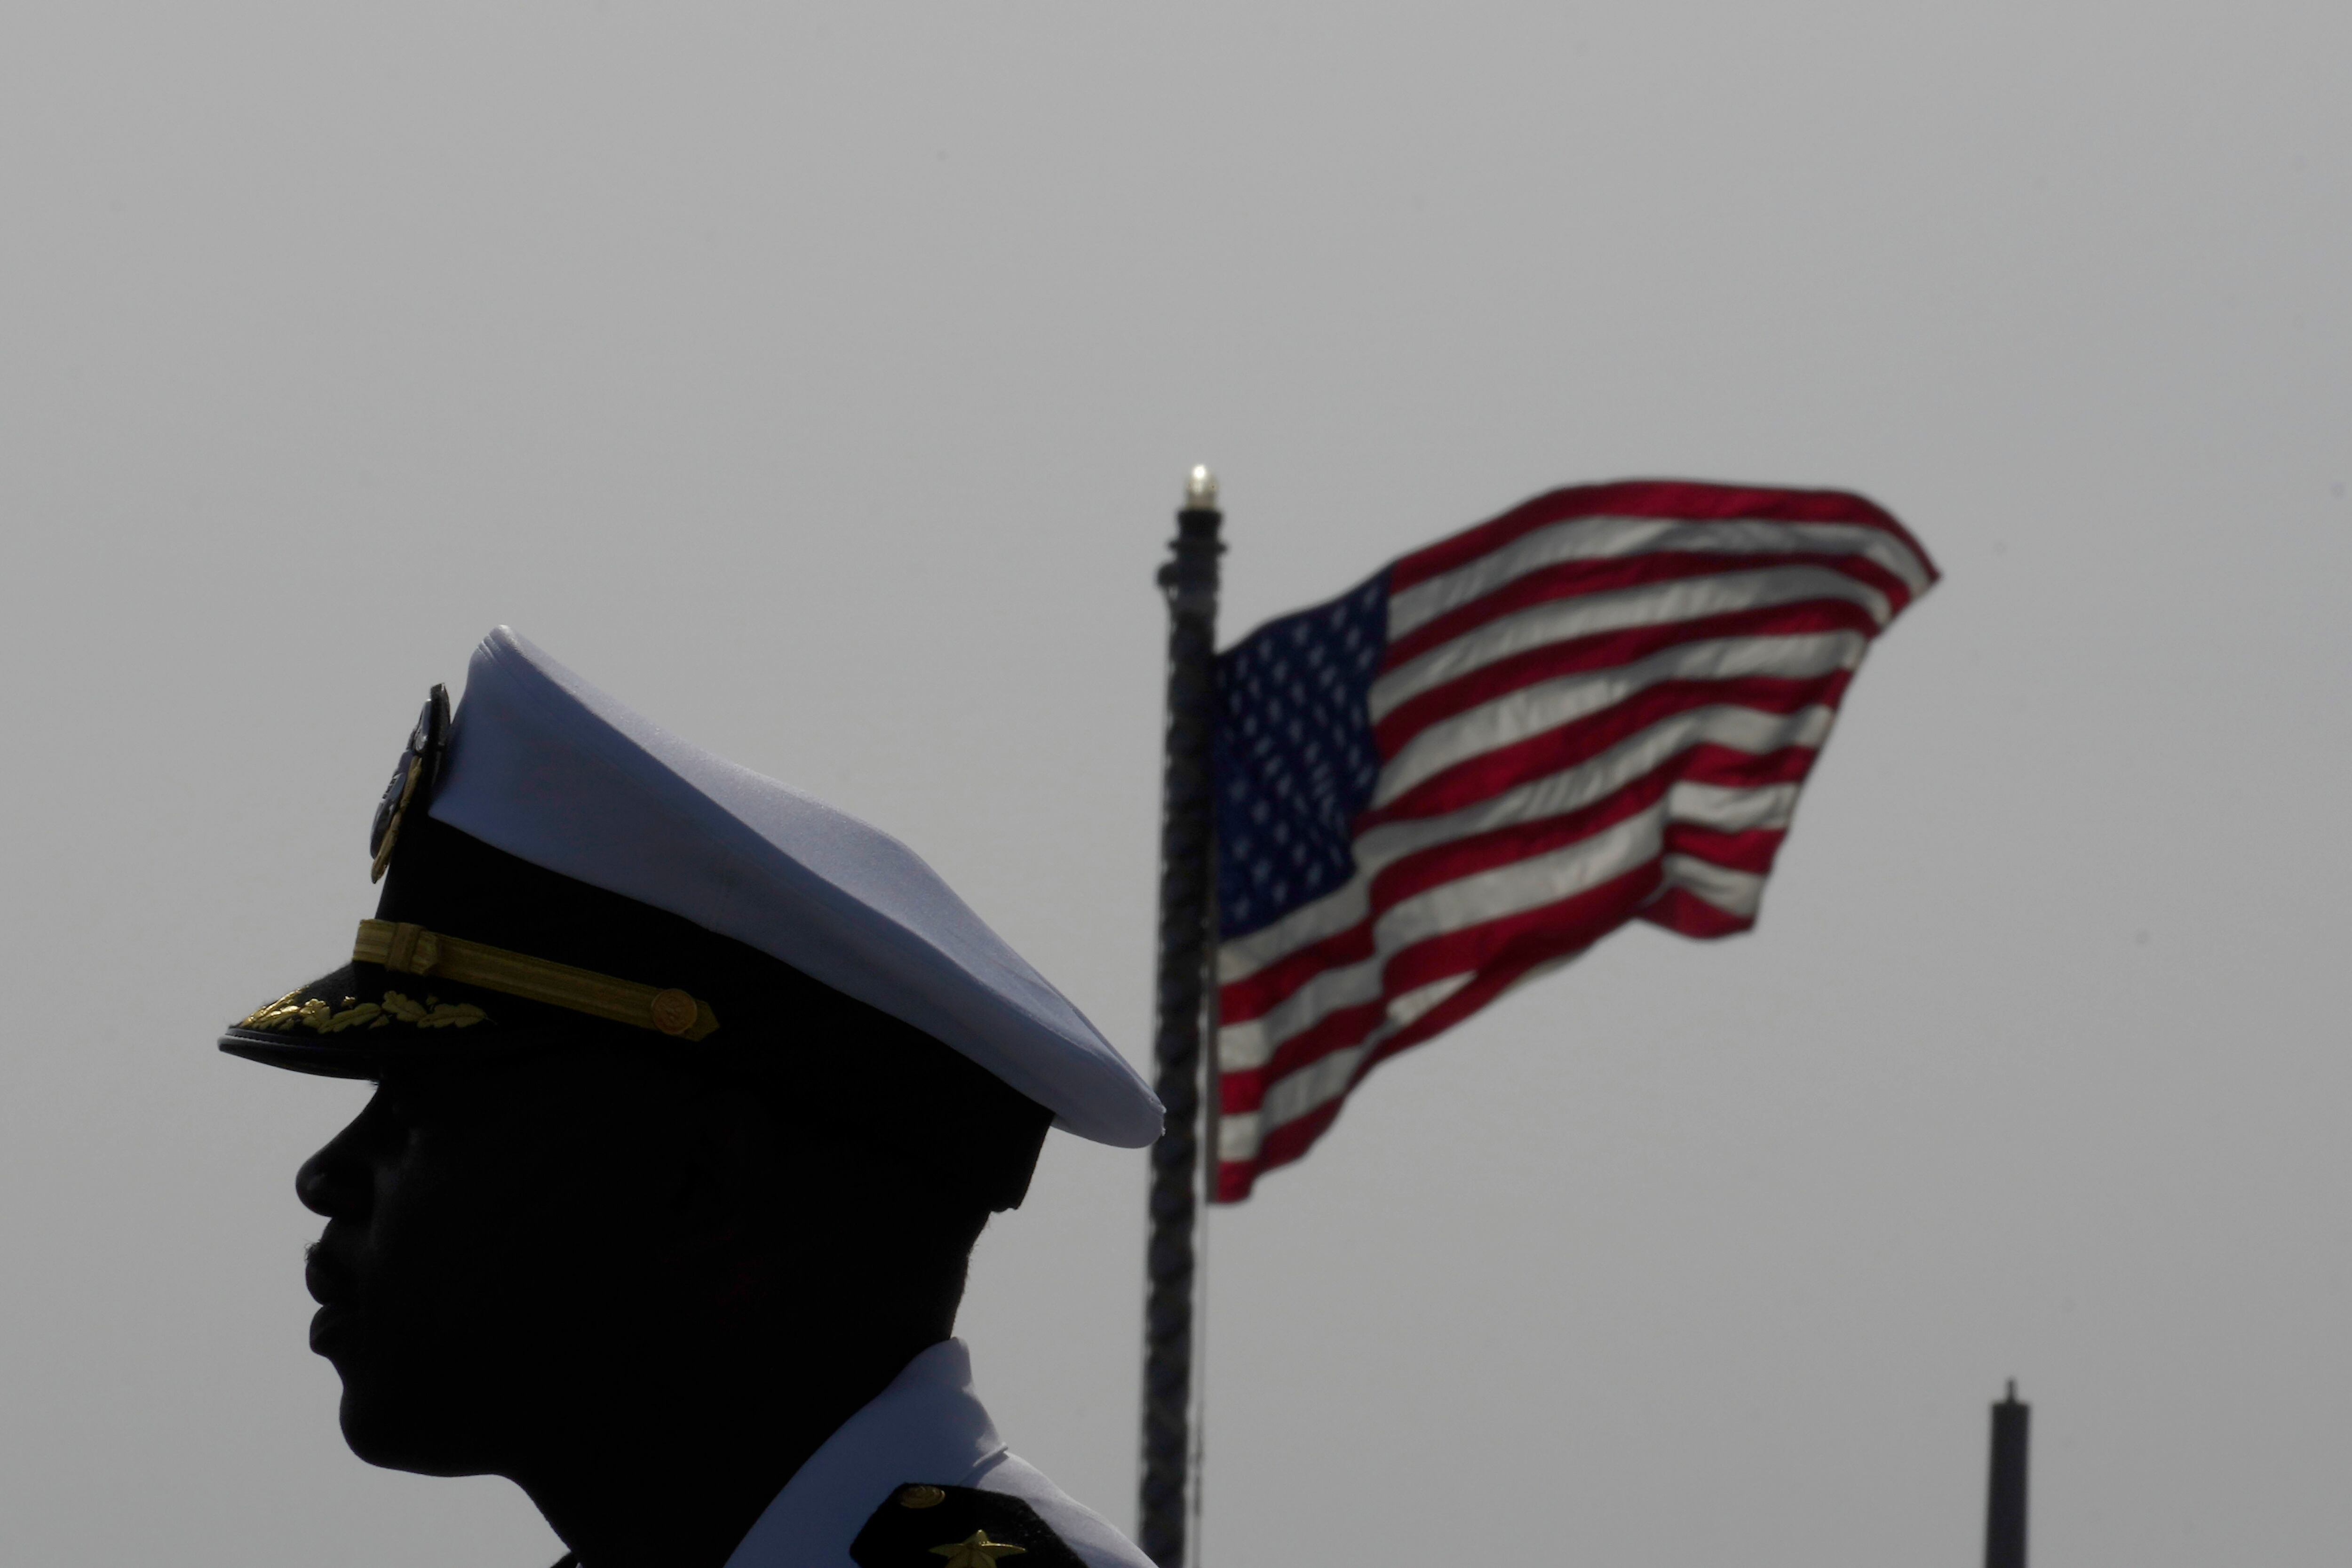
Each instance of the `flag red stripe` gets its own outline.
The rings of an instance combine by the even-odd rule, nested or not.
[[[1682,622],[1620,630],[1538,646],[1492,662],[1404,700],[1378,721],[1373,730],[1376,749],[1383,760],[1391,759],[1423,728],[1529,685],[1571,674],[1627,666],[1671,647],[1710,641],[1776,636],[1801,636],[1851,630],[1871,637],[1880,626],[1864,607],[1846,601],[1811,599]]]
[[[1507,953],[1514,940],[1528,933],[1559,932],[1580,937],[1574,945],[1586,945],[1627,920],[1653,895],[1663,878],[1662,857],[1654,857],[1612,879],[1556,901],[1427,939],[1398,952],[1383,967],[1384,988],[1390,995],[1400,995],[1437,981],[1477,971]]]
[[[1727,868],[1759,876],[1769,875],[1777,851],[1785,836],[1785,829],[1757,828],[1739,832],[1725,832],[1689,823],[1669,821],[1663,834],[1665,853],[1687,855]]]
[[[1266,1133],[1255,1162],[1221,1163],[1218,1170],[1216,1201],[1222,1204],[1241,1202],[1251,1194],[1257,1174],[1301,1157],[1333,1122],[1345,1102],[1344,1095],[1323,1105],[1308,1114]]]
[[[1403,857],[1381,870],[1370,882],[1366,918],[1346,931],[1220,989],[1220,1014],[1224,1024],[1254,1021],[1284,1001],[1307,980],[1328,968],[1360,962],[1373,953],[1373,926],[1386,910],[1421,892],[1571,844],[1655,805],[1679,775],[1678,759],[1674,759],[1583,808],[1442,841]],[[1307,954],[1330,954],[1329,961],[1306,964],[1297,960]]]
[[[1423,891],[1566,847],[1655,805],[1675,784],[1688,781],[1746,788],[1801,778],[1813,753],[1809,748],[1790,748],[1770,754],[1759,778],[1756,758],[1718,746],[1702,744],[1673,757],[1585,806],[1440,841],[1401,857],[1376,873],[1368,889],[1365,919],[1220,988],[1220,1015],[1224,1024],[1243,1024],[1265,1016],[1320,973],[1362,962],[1373,954],[1373,926],[1385,911]],[[1669,819],[1661,830],[1666,851],[1692,854],[1738,870],[1769,871],[1772,851],[1760,836],[1779,841],[1777,829],[1729,834]]]
[[[1397,561],[1385,573],[1391,595],[1463,572],[1398,607],[1396,625],[1452,604],[1383,649],[1381,701],[1411,692],[1373,724],[1384,784],[1411,786],[1352,823],[1358,879],[1295,922],[1303,942],[1219,991],[1223,1023],[1241,1033],[1230,1042],[1268,1059],[1223,1073],[1220,1100],[1241,1158],[1218,1160],[1216,1200],[1247,1197],[1262,1172],[1298,1159],[1334,1124],[1349,1092],[1379,1063],[1466,1019],[1539,966],[1571,956],[1636,917],[1689,937],[1717,938],[1749,929],[1753,903],[1787,834],[1787,815],[1853,669],[1711,678],[1702,672],[1759,664],[1798,670],[1849,660],[1937,574],[1916,540],[1864,498],[1840,493],[1648,480],[1557,489]],[[1862,525],[1890,543],[1638,526],[1563,533],[1480,566],[1477,563],[1540,530],[1588,518]],[[1810,742],[1762,752],[1693,739],[1672,757],[1649,762],[1646,750],[1694,728],[1764,741],[1771,727]],[[1624,619],[1778,595],[1791,601],[1565,637],[1562,631]],[[1570,810],[1528,818],[1535,802],[1589,787],[1609,792]],[[1528,910],[1511,905],[1641,858],[1599,883]],[[1452,647],[1463,665],[1530,637],[1550,639],[1437,680]],[[1775,794],[1748,798],[1671,792],[1680,784]],[[1363,909],[1348,931],[1313,937],[1316,921]],[[1586,616],[1569,607],[1597,595],[1634,595]],[[1587,700],[1611,705],[1562,722],[1555,717]],[[1868,605],[1820,572],[1873,591]],[[1622,550],[1588,559],[1545,560],[1580,550]],[[1615,776],[1638,757],[1649,770],[1632,780]]]
[[[1838,670],[1812,678],[1749,677],[1728,680],[1668,681],[1645,689],[1612,708],[1465,760],[1413,786],[1395,801],[1360,815],[1355,830],[1360,834],[1383,822],[1444,815],[1598,755],[1666,717],[1707,706],[1731,705],[1786,715],[1814,706],[1834,708],[1851,680],[1851,670]]]
[[[1655,806],[1676,780],[1679,771],[1672,761],[1575,811],[1514,824],[1433,845],[1385,867],[1373,879],[1370,892],[1373,918],[1409,898],[1448,883],[1567,847]]]
[[[1397,668],[1495,619],[1542,604],[1664,583],[1793,567],[1814,567],[1841,573],[1888,596],[1890,620],[1910,603],[1910,589],[1900,578],[1861,555],[1828,553],[1663,552],[1564,562],[1538,568],[1472,601],[1439,616],[1391,642],[1383,656],[1382,670]]]
[[[1370,1054],[1355,1077],[1360,1080],[1374,1066],[1432,1037],[1484,1007],[1536,965],[1583,952],[1598,936],[1538,929],[1521,932],[1458,992],[1409,1027],[1384,1040]]]
[[[1705,940],[1727,937],[1753,929],[1754,918],[1731,914],[1681,887],[1672,887],[1637,913],[1639,918],[1689,938]]]
[[[1529,933],[1559,932],[1578,936],[1577,946],[1591,942],[1624,921],[1652,896],[1662,879],[1661,858],[1654,857],[1609,881],[1549,904],[1434,935],[1401,951],[1383,965],[1381,999],[1340,1009],[1280,1043],[1265,1066],[1222,1074],[1221,1104],[1228,1114],[1257,1110],[1268,1087],[1337,1051],[1359,1045],[1381,1022],[1389,1000],[1434,982],[1474,971],[1514,950],[1514,942]],[[1427,1016],[1409,1027],[1417,1030]]]
[[[1462,565],[1538,529],[1583,516],[1622,515],[1696,521],[1752,519],[1781,521],[1855,523],[1880,529],[1904,543],[1934,579],[1934,569],[1917,542],[1890,515],[1860,495],[1832,490],[1798,490],[1675,481],[1633,480],[1558,489],[1535,498],[1491,520],[1400,559],[1391,569],[1391,591],[1394,594]]]
[[[1382,1022],[1387,1003],[1384,997],[1338,1009],[1283,1042],[1267,1063],[1262,1067],[1220,1074],[1220,1104],[1228,1114],[1258,1110],[1267,1089],[1274,1083],[1339,1050],[1359,1045]]]
[[[1257,1175],[1302,1157],[1335,1121],[1349,1095],[1372,1068],[1404,1050],[1423,1042],[1483,1008],[1534,966],[1577,952],[1590,943],[1560,931],[1528,931],[1468,984],[1427,1015],[1376,1047],[1352,1075],[1348,1089],[1312,1110],[1264,1133],[1255,1161],[1220,1162],[1216,1178],[1216,1202],[1238,1202],[1249,1195]]]
[[[1220,1022],[1230,1025],[1250,1022],[1265,1015],[1320,973],[1362,962],[1373,953],[1371,919],[1366,918],[1340,931],[1297,950],[1239,980],[1222,985],[1219,994]]]
[[[1750,788],[1785,783],[1802,784],[1818,754],[1817,747],[1793,746],[1755,754],[1711,742],[1699,743],[1685,752],[1682,777],[1685,782],[1731,788]]]

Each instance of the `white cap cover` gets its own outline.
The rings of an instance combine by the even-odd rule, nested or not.
[[[1097,1142],[1139,1148],[1160,1135],[1163,1110],[1145,1081],[1081,1013],[996,935],[919,857],[894,837],[822,803],[678,739],[599,690],[507,627],[495,628],[474,653],[430,816],[522,860],[669,912],[759,950],[940,1040],[1054,1113],[1057,1126]]]

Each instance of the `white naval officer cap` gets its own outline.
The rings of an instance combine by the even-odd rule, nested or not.
[[[371,846],[377,874],[392,869],[377,920],[362,922],[353,964],[258,1010],[224,1035],[223,1048],[284,1067],[356,1076],[398,1045],[489,1044],[506,1023],[559,1007],[701,1042],[744,1011],[712,1000],[747,992],[686,985],[708,952],[737,954],[730,974],[772,961],[929,1037],[1050,1113],[1055,1125],[1096,1142],[1139,1148],[1159,1136],[1163,1110],[1147,1083],[1101,1034],[902,842],[849,815],[677,738],[596,688],[503,626],[478,645],[454,718],[437,687],[387,792]],[[431,982],[460,1001],[421,994]]]

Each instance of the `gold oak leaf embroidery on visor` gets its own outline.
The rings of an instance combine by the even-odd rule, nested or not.
[[[471,1003],[446,1004],[431,994],[421,1004],[400,993],[386,991],[380,1005],[345,996],[340,1010],[319,997],[303,1001],[299,991],[289,993],[255,1011],[240,1021],[236,1027],[287,1033],[300,1025],[320,1034],[332,1034],[354,1027],[380,1028],[396,1021],[422,1028],[465,1027],[488,1019],[485,1010]]]

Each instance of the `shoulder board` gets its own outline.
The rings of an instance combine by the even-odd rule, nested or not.
[[[916,1482],[899,1486],[869,1520],[851,1546],[851,1556],[861,1568],[1087,1568],[1082,1559],[1049,1528],[1025,1500],[1003,1493]]]

